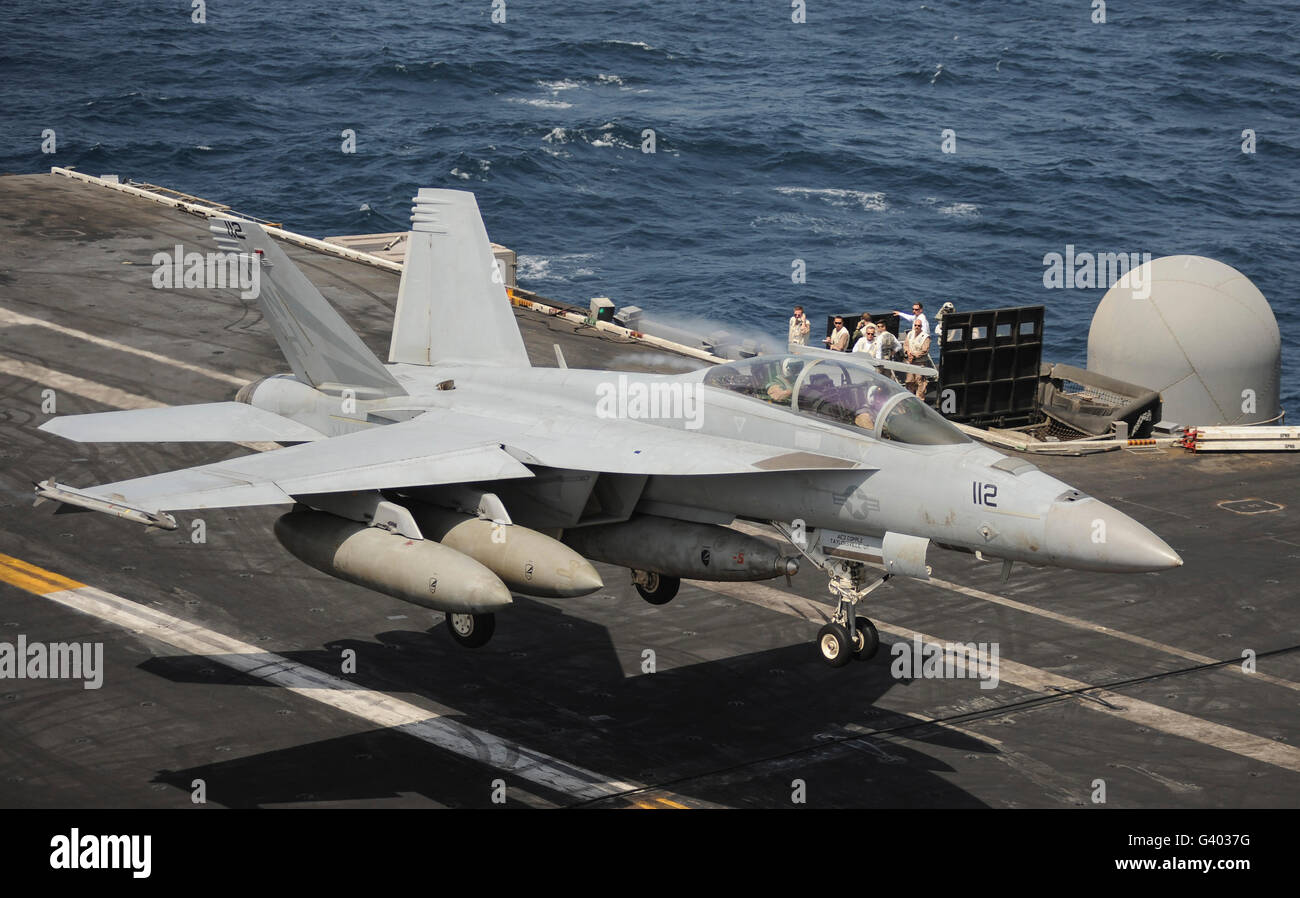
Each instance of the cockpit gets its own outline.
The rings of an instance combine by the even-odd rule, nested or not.
[[[968,438],[948,421],[890,378],[879,373],[872,367],[848,358],[843,360],[791,355],[779,356],[760,356],[715,366],[707,371],[703,379],[704,385],[732,391],[766,403],[783,407],[839,425],[870,433],[878,438],[916,445],[943,445],[969,442]]]

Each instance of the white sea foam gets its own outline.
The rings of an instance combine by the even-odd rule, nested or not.
[[[564,79],[562,80],[540,80],[536,82],[537,86],[553,92],[574,89],[582,86],[580,82],[570,79]]]
[[[975,203],[959,202],[939,207],[937,211],[941,214],[960,217],[979,217],[979,208]]]
[[[922,201],[927,205],[936,207],[936,211],[940,214],[959,217],[979,217],[980,211],[977,204],[965,202],[957,202],[947,203],[934,196],[928,196]]]
[[[883,192],[868,192],[838,188],[776,187],[779,193],[789,196],[806,196],[815,197],[833,206],[842,207],[856,205],[866,211],[883,211],[889,208]]]
[[[542,98],[519,98],[509,98],[508,102],[524,104],[540,108],[553,109],[567,109],[572,108],[572,104],[564,101]]]
[[[595,273],[592,268],[585,264],[596,258],[594,253],[577,253],[548,257],[526,255],[522,254],[517,257],[517,278],[521,281],[546,281],[556,283],[567,282],[575,278],[590,277]]]

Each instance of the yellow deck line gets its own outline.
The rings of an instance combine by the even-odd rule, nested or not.
[[[0,582],[5,582],[29,592],[39,595],[84,587],[85,584],[43,569],[17,558],[0,554]]]

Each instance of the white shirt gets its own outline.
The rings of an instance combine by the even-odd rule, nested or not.
[[[876,347],[874,341],[869,340],[865,335],[859,338],[852,348],[852,352],[857,353],[865,353],[877,358]]]
[[[915,314],[899,311],[896,314],[910,325],[915,319],[919,317],[922,323],[922,333],[928,337],[931,333],[930,325],[927,318],[924,313]]]

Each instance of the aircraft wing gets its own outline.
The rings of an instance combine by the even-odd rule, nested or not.
[[[670,476],[755,473],[769,471],[865,469],[858,461],[810,451],[794,450],[739,439],[658,426],[635,420],[553,416],[546,420],[512,421],[437,409],[421,416],[420,421],[439,422],[440,429],[504,445],[505,450],[522,462],[550,467],[603,472]]]
[[[295,495],[408,487],[534,476],[524,465],[501,449],[500,443],[450,431],[422,417],[355,433],[210,464],[78,490],[49,482],[38,486],[38,495],[72,505],[94,509],[166,527],[170,519],[165,510],[291,504]]]
[[[56,417],[42,424],[39,429],[79,442],[228,442],[251,441],[304,442],[326,439],[326,435],[304,424],[240,402],[219,402],[170,407],[146,408]]]
[[[38,496],[170,529],[176,526],[170,510],[290,504],[296,495],[390,489],[533,477],[526,464],[603,472],[670,476],[862,469],[866,466],[850,459],[618,419],[564,418],[505,420],[449,410],[434,410],[407,421],[206,465],[82,489],[47,481],[37,486]]]

